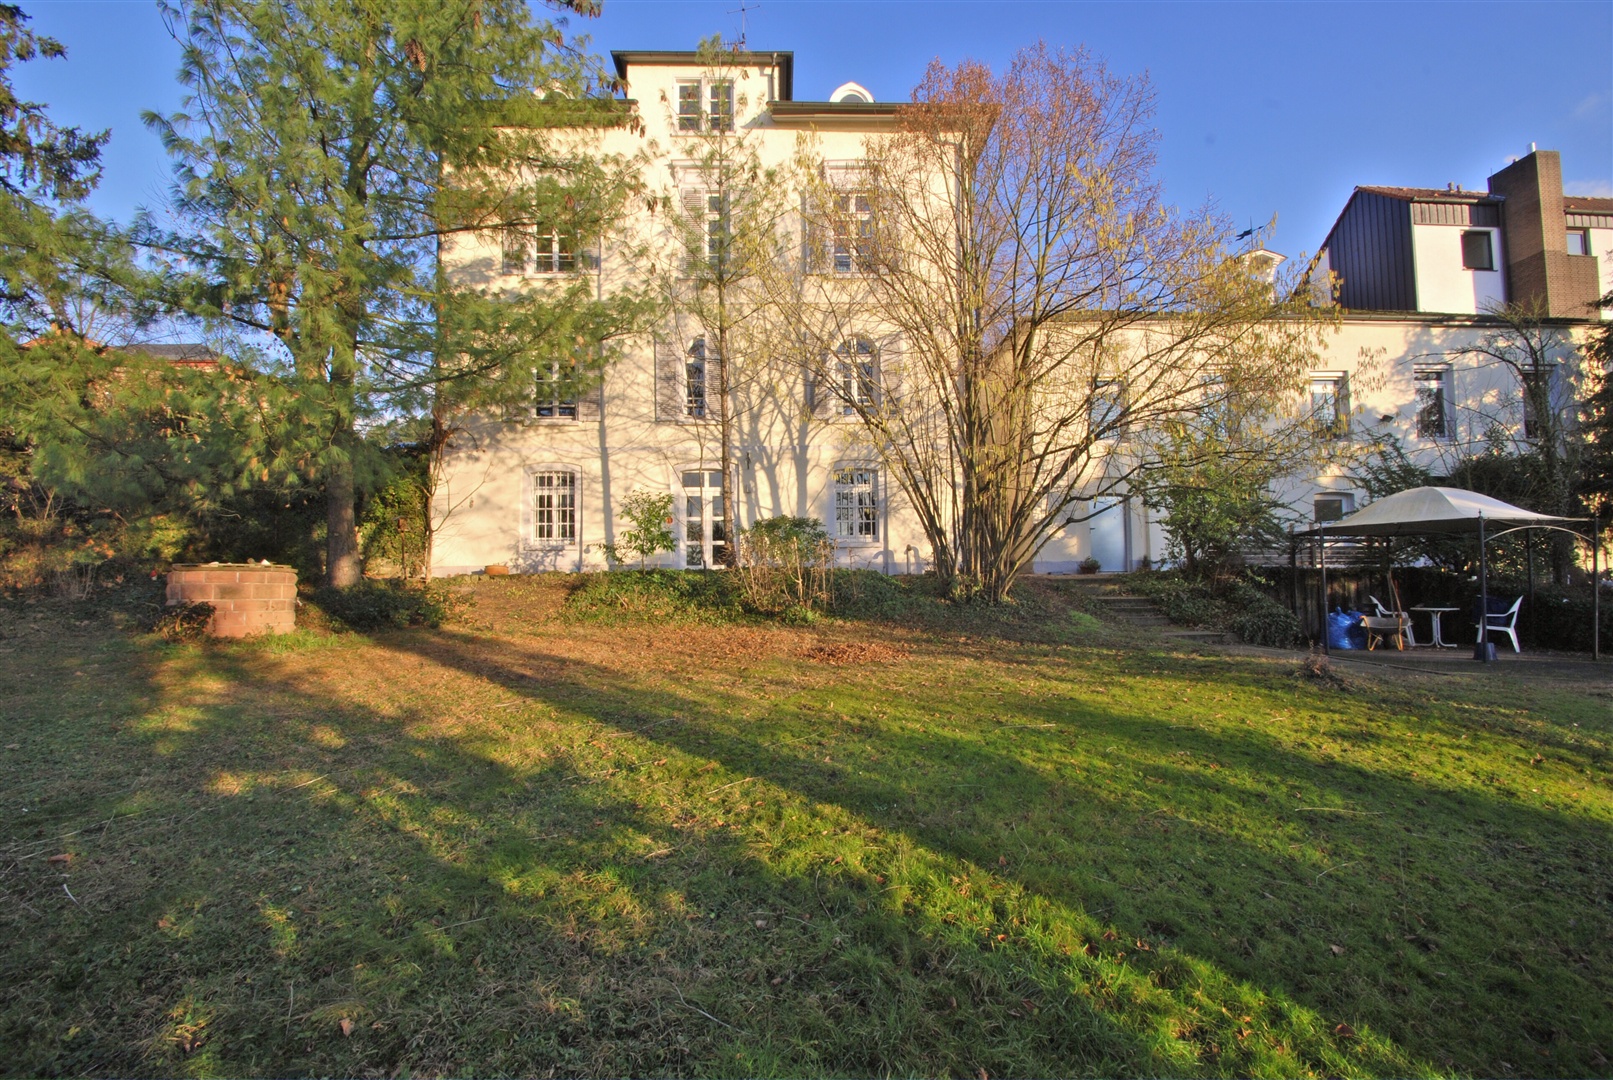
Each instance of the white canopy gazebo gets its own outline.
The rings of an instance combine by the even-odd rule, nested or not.
[[[1424,486],[1389,495],[1340,520],[1319,524],[1304,534],[1321,537],[1386,537],[1424,535],[1478,535],[1480,554],[1480,610],[1488,612],[1486,543],[1488,539],[1522,529],[1541,528],[1566,532],[1585,540],[1585,535],[1566,526],[1586,520],[1537,513],[1466,489]],[[1599,529],[1593,523],[1592,548],[1593,626],[1593,656],[1599,658],[1600,602],[1599,575]],[[1487,620],[1482,619],[1474,658],[1487,660],[1493,657],[1493,648],[1486,648],[1484,625]],[[1322,543],[1321,562],[1324,619],[1326,612],[1326,545]],[[1323,629],[1324,649],[1328,637]]]

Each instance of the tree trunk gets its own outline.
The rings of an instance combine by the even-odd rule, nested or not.
[[[356,524],[356,499],[352,461],[344,458],[329,467],[326,475],[327,569],[327,584],[337,587],[347,587],[357,584],[362,576]]]

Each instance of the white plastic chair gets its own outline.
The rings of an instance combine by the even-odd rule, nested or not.
[[[1505,612],[1489,612],[1484,620],[1482,628],[1485,636],[1480,640],[1492,640],[1489,635],[1496,632],[1504,633],[1508,636],[1515,653],[1521,653],[1516,630],[1516,622],[1520,611],[1522,596],[1518,596]],[[1475,622],[1476,631],[1481,629],[1480,624]]]

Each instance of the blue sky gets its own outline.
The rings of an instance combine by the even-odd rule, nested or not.
[[[1487,176],[1534,144],[1561,152],[1569,193],[1613,195],[1613,0],[1560,3],[1144,3],[893,0],[745,0],[748,41],[753,48],[794,50],[797,98],[822,98],[843,81],[857,80],[883,100],[904,99],[934,56],[950,64],[970,57],[1000,67],[1018,47],[1042,38],[1059,45],[1085,45],[1121,74],[1148,73],[1157,91],[1161,176],[1170,199],[1188,206],[1212,199],[1241,225],[1279,218],[1272,247],[1292,256],[1315,250],[1356,184],[1483,187]],[[114,132],[96,209],[125,220],[136,206],[161,204],[169,169],[160,145],[139,123],[141,110],[177,108],[177,51],[152,3],[95,0],[22,1],[36,28],[68,46],[68,60],[24,65],[14,75],[25,96],[48,102],[59,121]],[[692,48],[705,35],[739,33],[741,0],[605,0],[601,19],[572,19],[571,30],[589,35],[595,50]]]

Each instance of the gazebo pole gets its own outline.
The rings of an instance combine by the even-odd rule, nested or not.
[[[1487,586],[1487,568],[1485,538],[1485,517],[1481,511],[1478,516],[1478,532],[1480,552],[1480,596],[1478,634],[1475,648],[1474,659],[1483,662],[1490,662],[1492,655],[1487,638],[1488,603]]]
[[[1319,532],[1318,537],[1321,598],[1321,620],[1324,654],[1330,655],[1330,631],[1326,566],[1325,532]]]

